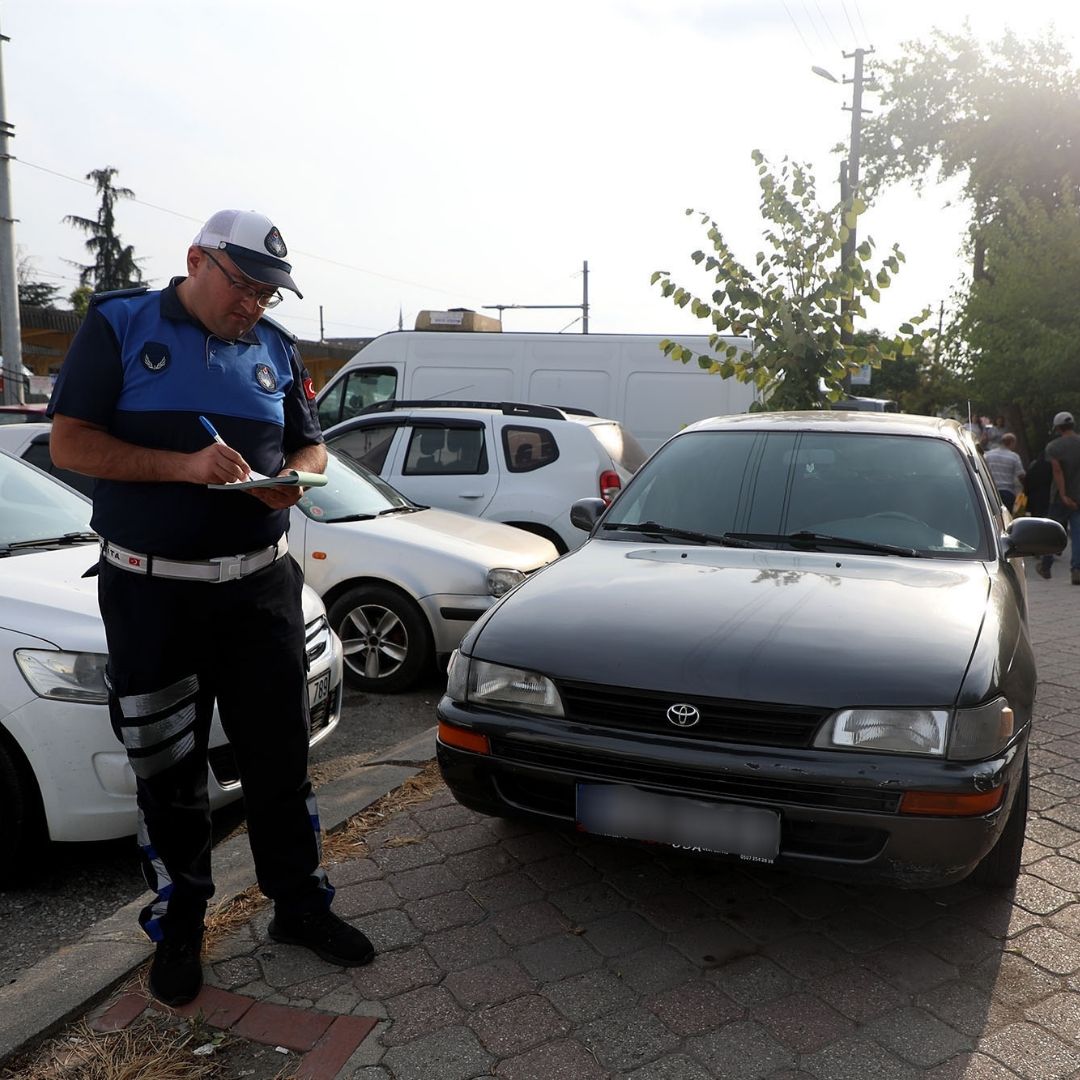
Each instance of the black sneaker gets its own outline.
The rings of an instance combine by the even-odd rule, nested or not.
[[[196,937],[187,937],[174,940],[165,940],[157,944],[154,958],[149,975],[149,989],[156,999],[169,1006],[180,1006],[192,1001],[199,993],[204,983],[200,957],[202,938],[201,934]]]
[[[1036,571],[1040,577],[1049,580],[1051,577],[1051,571],[1048,567],[1044,567],[1041,563],[1036,565]]]
[[[364,965],[370,962],[375,954],[373,945],[363,932],[347,923],[329,910],[284,915],[277,911],[268,928],[269,935],[274,941],[307,947],[328,963],[347,967]]]

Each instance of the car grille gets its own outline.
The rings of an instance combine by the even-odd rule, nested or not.
[[[806,707],[689,696],[673,692],[660,692],[562,680],[556,680],[567,719],[577,724],[626,730],[645,731],[720,742],[795,748],[808,747],[820,725],[832,711]],[[676,703],[696,706],[700,713],[700,720],[694,727],[680,728],[672,725],[667,718],[667,709]]]
[[[897,813],[900,793],[855,787],[804,784],[758,777],[719,775],[681,766],[667,766],[655,760],[635,760],[560,746],[552,747],[520,742],[512,739],[491,737],[493,756],[506,763],[550,769],[578,780],[600,779],[647,786],[654,789],[669,788],[681,794],[698,795],[766,804],[784,804],[841,810]]]

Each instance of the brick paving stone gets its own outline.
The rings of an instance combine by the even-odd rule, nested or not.
[[[872,971],[862,967],[857,966],[808,983],[807,989],[838,1011],[858,1023],[863,1023],[896,1008],[907,1001],[907,995]]]
[[[540,900],[497,913],[491,919],[491,925],[502,938],[510,945],[523,945],[540,939],[567,932],[570,928],[569,923],[565,916],[546,900]]]
[[[672,946],[679,951],[696,967],[702,969],[722,966],[741,956],[749,955],[758,951],[758,945],[724,920],[700,921],[697,925],[671,935],[670,940]]]
[[[493,846],[447,857],[445,865],[461,880],[467,882],[481,881],[515,868],[520,864],[500,846]]]
[[[350,970],[352,978],[358,991],[371,999],[380,1000],[421,986],[438,982],[443,974],[424,948],[418,946],[403,950],[380,954],[367,966]]]
[[[601,955],[579,936],[569,933],[565,933],[518,947],[515,951],[514,956],[534,978],[542,982],[552,982],[599,967],[603,962]]]
[[[466,889],[480,905],[490,912],[501,911],[541,899],[543,895],[542,889],[519,868],[512,871],[480,881],[467,883]]]
[[[1021,856],[1021,867],[1026,868],[1032,867],[1038,862],[1057,853],[1054,848],[1047,847],[1029,839],[1023,845]]]
[[[846,910],[820,922],[821,930],[825,935],[848,953],[861,954],[870,952],[883,947],[899,939],[904,934],[901,928],[869,912],[857,910]]]
[[[773,895],[775,900],[791,909],[802,919],[815,920],[819,919],[826,920],[837,915],[853,905],[855,898],[849,890],[843,886],[835,883],[807,877],[775,891]]]
[[[888,981],[905,991],[914,992],[927,989],[956,978],[959,974],[956,968],[920,946],[907,942],[882,949],[863,958],[863,964],[875,971]]]
[[[703,1034],[716,1027],[743,1017],[743,1009],[713,985],[702,980],[685,982],[678,986],[645,1000],[644,1006],[659,1017],[668,1028],[680,1036]]]
[[[831,974],[854,963],[854,957],[839,950],[826,939],[816,934],[804,933],[766,944],[762,951],[772,960],[799,978],[806,979]],[[880,952],[870,955],[880,955]]]
[[[1023,957],[1007,953],[998,958],[991,958],[980,965],[968,978],[994,995],[994,999],[1009,1007],[1023,1008],[1045,997],[1062,988],[1060,980],[1050,975]]]
[[[265,1002],[255,1002],[231,1027],[231,1034],[273,1046],[280,1045],[299,1052],[309,1051],[328,1029],[335,1018],[328,1014],[318,1013],[310,1010]]]
[[[1057,994],[1031,1006],[1026,1010],[1027,1018],[1069,1042],[1075,1044],[1080,1036],[1080,996],[1074,992]]]
[[[449,868],[441,863],[414,869],[389,874],[387,880],[400,898],[406,901],[425,898],[443,893],[461,889],[463,883]]]
[[[495,846],[497,842],[488,827],[481,823],[474,823],[432,834],[431,843],[445,855],[459,854],[470,851]]]
[[[964,918],[948,915],[920,929],[918,937],[920,943],[943,960],[961,968],[977,964],[1000,951],[1000,942],[990,935],[966,922]],[[962,912],[967,913],[968,909],[963,907]]]
[[[679,952],[667,945],[658,944],[637,952],[622,955],[609,961],[607,966],[618,974],[623,981],[640,994],[651,994],[670,989],[698,976],[701,969],[710,965],[693,965]]]
[[[709,1034],[688,1039],[686,1045],[690,1052],[717,1076],[734,1080],[754,1080],[795,1064],[795,1057],[790,1051],[773,1039],[766,1029],[752,1020],[735,1021]]]
[[[452,829],[466,825],[486,822],[490,820],[456,802],[422,809],[414,808],[412,812],[413,818],[425,832],[432,833]]]
[[[419,837],[414,838],[398,838],[403,842],[396,844],[385,844],[372,850],[370,857],[384,874],[411,869],[443,861],[444,853],[432,843]],[[405,839],[416,840],[405,844]]]
[[[585,1022],[618,1010],[624,1010],[635,1003],[637,995],[613,972],[599,969],[540,987],[540,992],[549,999],[564,1016],[575,1022]]]
[[[1080,944],[1057,930],[1047,927],[1038,927],[1027,931],[1015,939],[1015,947],[1021,955],[1053,974],[1065,975],[1070,974],[1080,969]]]
[[[501,1058],[516,1055],[538,1044],[568,1035],[572,1026],[552,1006],[548,1000],[538,995],[527,995],[502,1004],[481,1010],[470,1017],[469,1023],[487,1049]]]
[[[584,927],[586,941],[605,956],[616,956],[658,944],[661,940],[661,933],[633,911],[622,911],[591,922]]]
[[[340,971],[340,967],[323,960],[307,949],[300,946],[270,942],[258,951],[256,956],[261,968],[263,981],[277,990],[292,986],[320,975]]]
[[[382,880],[375,880],[337,889],[334,900],[334,910],[337,915],[350,921],[374,911],[395,908],[400,905],[400,899],[387,882]]]
[[[887,1049],[903,1060],[924,1069],[944,1063],[959,1053],[974,1049],[972,1039],[922,1009],[908,1008],[880,1018],[867,1025],[865,1030]]]
[[[255,1006],[256,1002],[252,997],[222,990],[204,985],[199,994],[188,1004],[177,1006],[168,1006],[156,1001],[151,1000],[151,1006],[159,1011],[172,1013],[186,1018],[201,1015],[205,1022],[213,1027],[228,1028],[235,1024],[241,1019]]]
[[[626,1075],[631,1080],[709,1080],[714,1075],[692,1058],[682,1054],[674,1054],[662,1057]]]
[[[1080,903],[1067,906],[1045,920],[1048,925],[1074,938],[1080,937]]]
[[[387,1016],[392,1022],[381,1040],[387,1046],[402,1044],[437,1029],[464,1023],[465,1015],[444,986],[425,986],[390,999],[386,1003]]]
[[[491,830],[500,840],[530,835],[534,836],[545,835],[553,831],[552,830],[539,825],[534,821],[523,818],[493,818],[485,820]]]
[[[420,900],[411,901],[405,904],[404,910],[416,927],[425,932],[434,932],[477,922],[484,917],[484,909],[463,889]]]
[[[750,1007],[790,994],[799,984],[790,974],[764,956],[751,956],[738,959],[722,967],[708,971],[706,977],[723,992],[743,1006]]]
[[[641,863],[605,874],[606,882],[631,900],[641,900],[656,893],[674,893],[687,891],[670,871],[655,861]]]
[[[496,1066],[495,1075],[506,1080],[563,1080],[602,1080],[608,1075],[586,1048],[574,1040],[567,1039],[550,1043],[512,1058],[505,1059]]]
[[[1043,789],[1062,796],[1068,799],[1074,799],[1080,792],[1080,782],[1060,773],[1045,774],[1039,778],[1039,786]],[[1077,821],[1070,816],[1053,814],[1052,818],[1066,824]]]
[[[422,939],[423,935],[420,929],[411,921],[406,912],[399,910],[386,910],[365,916],[363,920],[363,930],[380,953],[416,944]]]
[[[1075,1075],[1080,1068],[1080,1056],[1075,1049],[1067,1046],[1055,1036],[1030,1023],[1019,1021],[981,1040],[978,1049],[999,1060],[1027,1080],[1064,1080]]]
[[[102,1033],[112,1032],[124,1029],[147,1008],[148,1000],[145,994],[140,992],[130,992],[124,994],[97,1016],[90,1020],[89,1025],[92,1030]]]
[[[596,870],[575,853],[564,853],[538,861],[525,863],[524,872],[544,891],[556,890],[594,880]]]
[[[307,1052],[293,1074],[296,1080],[333,1080],[361,1043],[370,1033],[377,1022],[371,1018],[337,1016],[328,1029],[311,1050]]]
[[[990,992],[983,987],[960,980],[947,983],[916,996],[915,1004],[937,1016],[943,1021],[967,1036],[976,1037],[989,1029],[995,1029],[1015,1019],[1014,1011],[995,999]]]
[[[924,1074],[923,1080],[1017,1080],[1016,1073],[983,1054],[960,1054],[951,1061],[929,1071]]]
[[[655,853],[648,850],[646,846],[631,842],[620,842],[595,838],[582,833],[569,835],[568,841],[581,856],[602,873],[619,871],[655,858]]]
[[[1080,891],[1080,863],[1070,857],[1066,858],[1055,854],[1034,864],[1031,868],[1031,872],[1049,883],[1074,894]]]
[[[577,1029],[576,1036],[595,1056],[600,1065],[609,1070],[626,1071],[637,1067],[663,1054],[673,1051],[679,1044],[678,1037],[663,1025],[657,1017],[641,1008],[635,1007],[590,1022]]]
[[[443,984],[463,1007],[470,1010],[483,1006],[497,1004],[533,990],[535,985],[532,979],[515,960],[504,957],[485,964],[481,964],[465,970],[453,972],[446,976]]]
[[[724,918],[741,932],[760,943],[779,940],[803,932],[807,923],[787,907],[766,896],[745,906],[724,910]]]
[[[551,894],[547,899],[576,925],[582,925],[614,912],[628,909],[630,905],[628,899],[601,881],[577,886]]]
[[[646,897],[635,899],[634,904],[635,909],[659,929],[666,932],[677,932],[694,929],[704,920],[714,916],[714,912],[710,904],[698,895],[681,889],[653,892]]]
[[[764,1027],[779,1042],[797,1054],[811,1053],[853,1032],[856,1025],[823,1001],[807,993],[800,992],[753,1009],[752,1019]]]
[[[438,1030],[417,1038],[408,1043],[388,1049],[382,1063],[396,1080],[468,1080],[473,1077],[489,1075],[494,1059],[483,1048],[472,1031],[463,1025]]]
[[[977,926],[992,937],[999,940],[1010,938],[1033,926],[1042,924],[1041,918],[1014,904],[1010,895],[995,894],[984,898],[981,902],[976,902],[956,910],[956,916],[964,923]]]
[[[489,961],[508,952],[508,946],[495,932],[492,927],[486,923],[462,926],[426,935],[425,946],[431,956],[443,971],[452,971],[471,967],[480,962]]]
[[[899,927],[910,930],[921,926],[940,917],[943,908],[927,894],[879,886],[860,891],[859,901],[862,908]]]
[[[254,957],[246,956],[241,956],[212,965],[212,971],[215,981],[224,989],[234,989],[260,977],[262,968]]]
[[[315,1001],[343,987],[351,987],[351,981],[348,975],[338,969],[331,973],[325,973],[290,987],[290,996]]]
[[[918,1080],[923,1073],[897,1058],[865,1035],[858,1034],[837,1042],[803,1058],[800,1064],[803,1069],[822,1080]]]
[[[1065,847],[1080,840],[1080,832],[1047,818],[1037,817],[1028,820],[1026,832],[1027,839],[1054,849]]]
[[[384,824],[367,832],[364,838],[369,850],[373,850],[390,838],[412,838],[421,834],[422,830],[408,811],[400,811],[387,820]]]
[[[566,840],[559,832],[547,831],[501,840],[500,847],[522,863],[528,863],[568,853],[569,848]]]

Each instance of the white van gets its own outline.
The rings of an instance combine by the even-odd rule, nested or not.
[[[649,453],[682,427],[709,416],[746,412],[755,398],[754,386],[704,372],[694,362],[684,365],[665,356],[659,347],[663,336],[414,330],[383,333],[351,358],[322,390],[317,399],[319,420],[324,430],[374,404],[387,399],[410,400],[514,401],[583,410],[622,423]],[[671,335],[671,339],[699,353],[710,352],[706,336]],[[748,338],[729,338],[724,341],[747,350]]]

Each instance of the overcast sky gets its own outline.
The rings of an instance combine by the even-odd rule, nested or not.
[[[408,328],[420,309],[493,304],[576,304],[582,300],[582,260],[589,260],[590,328],[595,332],[707,332],[708,326],[660,298],[648,276],[661,267],[689,284],[700,282],[687,256],[705,241],[701,227],[682,213],[688,206],[710,211],[745,261],[761,246],[753,148],[777,160],[786,154],[815,166],[823,200],[833,201],[839,160],[828,151],[848,136],[850,89],[812,75],[812,63],[850,75],[843,51],[870,46],[886,59],[934,26],[953,29],[968,15],[980,37],[995,37],[1009,24],[1026,37],[1052,21],[1075,56],[1080,14],[1075,3],[1030,0],[1021,6],[993,0],[548,0],[541,4],[430,0],[183,0],[0,0],[7,115],[16,128],[11,171],[17,243],[40,277],[71,291],[78,273],[66,260],[87,261],[82,235],[62,221],[65,214],[96,215],[95,191],[82,179],[89,170],[111,165],[139,200],[119,206],[119,230],[156,286],[183,272],[185,250],[202,220],[221,207],[255,208],[273,217],[286,240],[304,301],[289,298],[274,314],[300,337],[318,339],[321,304],[327,337],[372,335],[396,327],[400,307]],[[957,192],[931,186],[922,197],[894,188],[860,220],[860,237],[872,235],[881,253],[899,240],[908,262],[869,324],[891,331],[908,315],[946,299],[961,274],[962,210],[944,205]],[[579,311],[507,311],[505,329],[560,330],[580,315]]]

